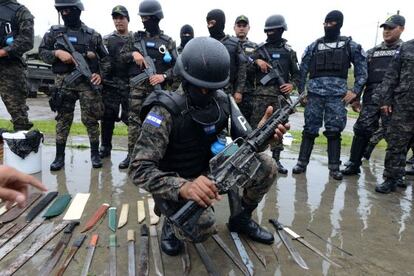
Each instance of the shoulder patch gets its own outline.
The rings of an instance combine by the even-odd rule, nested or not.
[[[164,119],[164,117],[162,115],[154,113],[155,112],[149,112],[144,121],[144,124],[149,124],[155,127],[160,127],[162,122]]]

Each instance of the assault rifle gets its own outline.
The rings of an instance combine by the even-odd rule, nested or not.
[[[145,42],[142,38],[140,41],[140,45],[136,43],[134,46],[143,54],[146,63],[146,67],[143,70],[143,72],[132,78],[130,80],[131,87],[134,87],[140,84],[144,81],[152,76],[157,74],[155,65],[153,60],[148,54],[146,48]],[[154,86],[155,91],[156,90],[162,90],[161,86],[162,85],[158,84]]]
[[[75,64],[75,70],[65,77],[64,82],[67,84],[71,84],[78,79],[83,76],[90,82],[90,81],[92,77],[92,73],[87,62],[82,54],[75,49],[72,44],[68,38],[66,34],[61,34],[57,39],[57,43],[63,47],[67,51],[71,54],[74,60]],[[95,92],[99,92],[101,88],[99,85],[95,85],[90,83],[91,87]]]
[[[269,73],[264,76],[260,81],[261,84],[263,85],[267,85],[271,80],[276,79],[278,85],[280,86],[286,83],[282,76],[282,74],[283,70],[278,62],[272,64],[272,69],[271,67]]]
[[[214,181],[217,188],[220,194],[225,194],[233,187],[243,188],[252,179],[254,179],[262,162],[258,158],[257,153],[261,151],[268,145],[269,141],[273,136],[278,125],[287,123],[289,115],[295,107],[306,96],[303,92],[291,105],[287,105],[281,109],[274,112],[264,124],[253,131],[244,139],[238,138],[228,145],[225,149],[210,160],[210,171],[207,177]],[[157,206],[162,213],[189,238],[193,240],[198,235],[194,230],[194,226],[205,209],[193,201],[189,201],[177,211],[162,200],[157,200]]]

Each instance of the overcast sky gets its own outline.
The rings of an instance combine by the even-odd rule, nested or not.
[[[160,24],[161,28],[179,44],[179,31],[182,25],[189,24],[194,27],[196,36],[208,36],[208,31],[206,25],[206,15],[211,9],[220,8],[225,12],[227,21],[225,32],[234,35],[233,27],[235,19],[238,15],[244,14],[249,17],[251,28],[249,35],[250,40],[260,43],[266,39],[263,29],[266,18],[273,14],[282,14],[287,21],[288,29],[284,36],[292,47],[296,50],[300,59],[305,47],[317,38],[323,35],[323,28],[322,24],[327,13],[335,8],[344,12],[344,25],[341,31],[342,35],[350,36],[366,50],[374,46],[378,22],[382,23],[389,16],[400,10],[400,14],[406,17],[406,29],[402,36],[403,40],[408,40],[414,38],[414,19],[407,18],[412,7],[412,1],[389,1],[379,0],[375,1],[351,0],[346,1],[340,0],[314,0],[310,1],[288,0],[283,1],[267,0],[241,0],[237,1],[215,0],[160,0],[165,15]],[[111,11],[113,7],[119,4],[126,6],[131,17],[130,30],[135,31],[143,28],[138,13],[139,1],[127,0],[114,1],[108,0],[83,0],[85,10],[82,14],[81,18],[88,26],[93,28],[103,35],[110,33],[114,29],[111,17]],[[57,13],[54,7],[54,0],[20,0],[19,2],[27,6],[35,17],[35,31],[37,35],[43,35],[51,25],[57,24]],[[378,43],[382,41],[382,28],[378,33]]]

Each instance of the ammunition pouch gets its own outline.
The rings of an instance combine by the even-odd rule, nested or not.
[[[63,105],[63,96],[59,88],[55,86],[50,86],[49,90],[50,92],[49,105],[52,111],[55,112],[59,112]]]

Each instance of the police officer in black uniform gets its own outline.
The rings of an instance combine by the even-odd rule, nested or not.
[[[130,20],[128,11],[124,6],[118,5],[113,8],[111,13],[116,30],[102,39],[109,53],[110,65],[110,70],[107,76],[104,76],[104,91],[103,100],[105,107],[103,119],[101,122],[101,140],[100,155],[102,159],[110,155],[112,147],[112,137],[115,124],[116,121],[121,121],[128,125],[129,99],[129,85],[128,66],[124,63],[121,62],[119,54],[127,39],[134,34],[128,30],[128,25]]]
[[[389,65],[396,52],[403,42],[399,37],[404,29],[405,19],[400,15],[394,15],[387,21],[380,26],[383,30],[384,41],[367,52],[368,66],[368,77],[363,94],[362,101],[362,108],[358,118],[354,126],[354,135],[350,154],[350,159],[345,169],[342,171],[343,175],[355,175],[360,173],[361,160],[372,135],[376,132],[379,127],[380,117],[384,129],[388,127],[389,120],[389,116],[381,116],[381,95],[379,95],[377,88],[381,83]]]
[[[190,40],[194,38],[194,31],[192,26],[188,24],[184,24],[180,30],[180,44],[177,48],[177,52],[180,54],[185,46]]]
[[[206,17],[208,29],[211,37],[221,42],[226,47],[229,52],[230,56],[230,80],[229,84],[225,87],[224,91],[229,94],[233,95],[237,103],[241,102],[243,93],[245,88],[246,79],[247,61],[245,58],[238,38],[227,35],[224,33],[225,23],[225,15],[223,11],[219,9],[214,9],[209,12]]]
[[[130,110],[128,128],[128,157],[118,165],[122,169],[129,167],[130,157],[133,153],[135,144],[140,134],[141,121],[139,116],[142,104],[147,96],[154,90],[154,86],[160,85],[162,89],[167,89],[174,84],[174,77],[172,69],[175,63],[177,56],[176,46],[174,41],[159,28],[159,23],[164,17],[160,3],[154,0],[145,0],[139,4],[139,11],[145,30],[136,32],[131,39],[130,38],[121,51],[121,60],[129,65],[128,75],[132,78],[142,73],[144,68],[149,65],[144,60],[145,55],[151,57],[155,65],[156,74],[142,82],[130,87]]]

